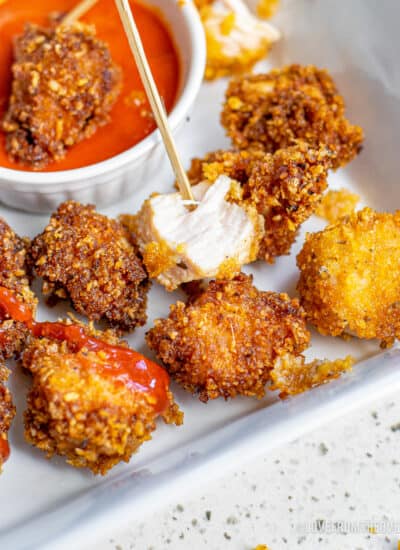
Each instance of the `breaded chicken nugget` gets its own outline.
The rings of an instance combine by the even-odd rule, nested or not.
[[[28,268],[26,260],[27,252],[26,247],[27,243],[15,234],[14,232],[4,220],[0,218],[0,286],[3,290],[3,295],[10,291],[15,295],[18,300],[32,310],[33,315],[36,308],[37,301],[29,286]],[[9,358],[21,352],[29,332],[25,325],[21,322],[15,321],[5,313],[2,303],[2,299],[0,296],[0,359],[4,359]]]
[[[23,34],[15,42],[12,92],[8,109],[1,127],[7,134],[7,150],[12,158],[36,169],[42,168],[52,161],[59,160],[64,157],[68,148],[83,139],[91,136],[99,126],[106,124],[109,120],[109,113],[120,91],[121,72],[112,61],[109,50],[105,44],[96,38],[94,27],[77,22],[69,26],[58,25],[51,28],[44,28],[28,23]]]
[[[265,385],[270,379],[270,372],[277,357],[286,354],[296,358],[309,344],[310,335],[305,324],[305,316],[297,301],[290,299],[287,295],[260,291],[252,285],[252,277],[241,274],[231,281],[211,281],[204,292],[196,295],[185,304],[181,302],[171,306],[170,314],[167,319],[159,319],[145,337],[148,345],[164,363],[172,377],[187,390],[198,394],[201,401],[221,397],[227,398],[242,395],[261,397],[265,394]]]
[[[193,185],[203,180],[214,181],[222,173],[240,182],[243,189],[243,201],[253,204],[264,219],[265,234],[260,245],[258,257],[272,263],[276,256],[288,254],[299,227],[315,210],[327,185],[327,170],[332,157],[328,148],[313,149],[305,142],[299,141],[296,145],[277,151],[273,154],[256,151],[218,151],[208,154],[202,159],[193,159],[188,176]]]
[[[394,339],[400,336],[400,211],[394,214],[378,213],[369,208],[365,208],[314,234],[309,234],[303,247],[296,260],[301,273],[297,288],[309,320],[321,333],[335,336],[350,332],[361,338],[379,338],[385,346],[392,344]]]
[[[51,216],[49,224],[42,233],[33,240],[30,250],[33,266],[38,276],[43,277],[43,294],[63,299],[70,299],[75,309],[92,320],[104,319],[113,326],[123,330],[132,330],[146,322],[146,306],[149,283],[146,272],[127,233],[120,223],[96,212],[93,205],[82,205],[73,201],[67,201],[59,206],[58,210]]]
[[[4,382],[7,380],[9,371],[5,367],[4,365],[0,365],[0,474],[4,463],[8,458],[9,454],[8,433],[13,419],[15,415],[15,410],[9,390],[5,387]]]
[[[33,340],[23,355],[23,365],[33,373],[33,383],[27,399],[28,408],[25,413],[25,436],[28,442],[45,452],[49,458],[56,454],[66,457],[68,463],[75,467],[89,468],[96,474],[104,474],[121,460],[127,462],[144,441],[151,439],[151,434],[156,428],[156,419],[160,414],[167,423],[182,424],[182,416],[168,388],[168,376],[162,368],[150,362],[159,377],[156,381],[152,374],[149,386],[145,385],[142,377],[149,364],[142,359],[138,380],[123,366],[115,365],[111,360],[107,349],[89,350],[84,347],[76,351],[76,343],[59,342],[46,338]],[[94,331],[92,327],[85,327],[84,331],[90,337],[94,337],[113,346],[125,346],[110,332]],[[115,347],[112,353],[115,357]]]
[[[304,139],[315,148],[322,144],[330,148],[335,155],[332,159],[331,166],[335,169],[346,164],[362,150],[363,134],[361,127],[351,125],[345,117],[345,104],[328,72],[312,66],[291,65],[280,69],[276,69],[267,74],[249,75],[232,80],[226,92],[226,100],[221,117],[222,123],[235,146],[241,149],[254,148],[270,152],[292,145],[295,139]]]

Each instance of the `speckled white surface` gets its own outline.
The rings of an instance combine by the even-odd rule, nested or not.
[[[202,490],[187,488],[187,498],[176,500],[171,495],[171,506],[160,510],[154,504],[154,514],[136,522],[134,509],[128,522],[117,532],[111,532],[106,540],[97,541],[95,546],[81,550],[253,550],[257,544],[266,544],[270,550],[300,549],[309,550],[324,548],[335,550],[397,550],[400,531],[400,406],[397,395],[390,395],[384,399],[325,426],[300,439],[282,447],[269,455],[248,463],[244,469],[230,472],[209,487],[204,479]],[[333,529],[332,522],[345,522],[349,525],[338,529],[347,531],[359,529],[360,533],[335,534],[327,532]],[[304,526],[319,521],[320,532],[307,533]]]

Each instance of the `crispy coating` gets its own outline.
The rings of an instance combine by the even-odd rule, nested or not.
[[[0,474],[1,472],[3,463],[3,459],[7,458],[2,451],[7,450],[8,432],[11,426],[12,421],[15,415],[15,407],[13,404],[11,394],[4,384],[8,377],[9,371],[4,365],[0,364]]]
[[[226,100],[221,117],[222,123],[235,146],[241,149],[255,148],[269,152],[292,145],[295,139],[304,139],[314,147],[325,145],[335,153],[331,160],[331,166],[335,169],[346,164],[362,150],[363,134],[361,127],[351,125],[345,117],[345,104],[328,72],[312,66],[291,65],[283,68],[273,70],[269,73],[246,76],[232,80],[226,92]]]
[[[63,158],[68,148],[83,139],[91,136],[99,126],[106,124],[109,120],[109,112],[120,91],[121,75],[120,69],[113,63],[107,46],[96,38],[94,27],[80,23],[67,27],[58,25],[54,28],[44,28],[31,24],[26,25],[23,35],[17,38],[14,51],[13,80],[11,96],[8,109],[1,126],[7,134],[7,151],[14,160],[37,169],[42,168],[52,161]]]
[[[331,361],[327,360],[314,360],[307,364],[303,355],[295,358],[289,355],[282,355],[277,358],[271,373],[272,384],[270,390],[280,390],[280,397],[284,398],[290,395],[295,395],[326,383],[341,376],[345,372],[351,370],[355,360],[350,356],[344,358]]]
[[[113,326],[123,330],[132,330],[146,322],[146,314],[147,292],[150,284],[143,266],[127,233],[120,223],[96,212],[93,205],[82,205],[73,201],[67,201],[59,206],[58,210],[51,216],[49,224],[42,233],[33,240],[30,250],[30,257],[37,275],[44,278],[43,293],[59,299],[69,298],[77,311],[92,320],[106,320]]]
[[[36,308],[37,300],[29,286],[29,279],[27,261],[27,242],[16,235],[6,222],[0,218],[0,286],[4,287],[15,292],[17,298],[23,303],[31,307],[33,314]],[[23,323],[11,319],[0,309],[0,360],[8,358],[19,354],[22,350],[29,332]]]
[[[218,151],[208,154],[202,159],[193,159],[188,175],[191,183],[195,184],[203,180],[213,181],[223,173],[240,182],[243,189],[243,200],[256,206],[258,213],[263,216],[265,233],[259,249],[258,257],[272,264],[276,256],[288,254],[296,236],[299,227],[315,210],[327,185],[327,170],[332,158],[330,150],[325,147],[317,149],[311,148],[307,143],[298,141],[294,146],[279,150],[272,154],[259,151]]]
[[[347,217],[317,233],[307,235],[306,241],[297,258],[297,264],[301,273],[297,288],[309,320],[321,333],[335,336],[350,332],[361,338],[379,338],[384,345],[390,345],[400,334],[400,211],[394,214],[378,213],[368,207]]]
[[[69,464],[78,468],[89,468],[93,473],[104,475],[108,470],[121,461],[127,462],[143,443],[151,438],[151,434],[156,428],[156,413],[144,394],[140,392],[133,393],[126,386],[103,374],[101,367],[104,360],[101,353],[82,351],[73,353],[66,343],[55,342],[47,339],[33,339],[23,356],[23,366],[31,371],[33,378],[32,386],[27,398],[27,409],[25,413],[25,436],[28,442],[45,452],[50,459],[54,454],[64,456]],[[168,393],[169,401],[168,409],[161,415],[167,423],[181,424],[183,415],[173,400],[172,394]],[[122,345],[110,331],[101,333],[88,326],[89,334],[112,344]]]
[[[331,190],[326,193],[317,207],[315,213],[318,216],[326,220],[330,223],[335,223],[342,217],[347,216],[353,213],[361,197],[343,188],[338,190]]]
[[[297,301],[290,299],[287,295],[260,291],[253,286],[251,276],[241,274],[231,281],[211,281],[203,293],[197,293],[185,304],[181,302],[171,306],[169,317],[155,322],[155,326],[145,335],[148,345],[164,363],[172,377],[187,390],[198,394],[201,401],[221,397],[227,398],[242,395],[261,397],[265,394],[265,385],[270,379],[270,372],[277,357],[286,354],[295,357],[308,346],[310,337],[306,327],[304,314]]]

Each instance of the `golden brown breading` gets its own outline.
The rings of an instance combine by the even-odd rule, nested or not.
[[[265,385],[270,379],[270,372],[277,357],[284,354],[296,357],[308,346],[310,337],[305,324],[304,313],[296,300],[292,300],[285,294],[259,291],[252,284],[252,277],[241,274],[231,281],[211,281],[204,292],[196,295],[185,304],[181,302],[171,306],[169,318],[155,321],[155,326],[146,335],[147,344],[165,364],[172,377],[187,390],[198,394],[202,401],[219,397],[227,398],[242,395],[262,397],[265,392]]]
[[[334,169],[344,165],[354,158],[362,149],[363,133],[360,127],[351,125],[345,117],[345,104],[328,72],[312,66],[291,65],[280,69],[276,69],[267,74],[246,76],[232,80],[226,92],[226,100],[221,117],[222,123],[235,146],[241,149],[254,148],[270,152],[292,145],[295,139],[304,139],[314,147],[324,144],[336,155],[332,157],[331,165]]]
[[[94,27],[77,23],[67,27],[58,25],[50,29],[31,24],[27,25],[23,35],[16,40],[14,53],[15,61],[12,68],[14,78],[9,106],[2,125],[3,129],[7,134],[7,150],[13,159],[37,169],[44,168],[49,162],[63,158],[68,147],[92,135],[99,126],[106,124],[109,120],[109,112],[120,91],[121,73],[112,61],[109,50],[104,43],[96,38]]]
[[[297,288],[309,320],[321,333],[335,336],[350,332],[361,338],[379,338],[385,345],[389,345],[400,336],[400,211],[393,214],[375,212],[367,207],[361,211],[344,218],[320,232],[308,235],[305,243],[297,258],[297,264],[301,273]]]
[[[16,235],[6,222],[0,218],[0,287],[4,287],[15,292],[16,297],[24,304],[31,307],[33,313],[35,312],[37,301],[29,286],[29,279],[26,258],[27,252],[26,248],[27,242]],[[29,332],[24,324],[13,320],[5,314],[1,307],[0,302],[0,360],[8,358],[19,354],[22,350]]]
[[[33,373],[33,383],[27,399],[28,407],[25,413],[25,436],[28,442],[45,452],[49,458],[56,454],[66,457],[68,463],[79,468],[83,467],[91,469],[95,474],[105,474],[108,470],[121,461],[127,462],[144,441],[151,439],[151,434],[156,428],[156,419],[158,415],[144,393],[130,389],[123,383],[119,382],[104,370],[105,358],[101,351],[85,351],[73,352],[66,342],[61,343],[46,339],[34,339],[30,344],[23,356],[23,366]],[[183,415],[173,400],[172,394],[168,392],[168,407],[161,415],[167,423],[181,424]],[[110,331],[101,333],[87,326],[88,334],[114,345],[123,345]]]
[[[9,452],[8,441],[8,432],[15,414],[15,408],[13,404],[11,394],[4,384],[8,377],[9,372],[4,365],[0,364],[0,474],[1,472],[3,463],[8,457]]]
[[[298,141],[294,146],[279,150],[272,154],[255,151],[217,151],[206,155],[204,159],[193,159],[188,176],[193,185],[203,180],[214,181],[222,173],[240,182],[243,188],[243,201],[252,203],[264,218],[265,234],[260,246],[258,257],[272,263],[275,257],[288,253],[297,233],[299,227],[315,210],[327,185],[327,170],[332,157],[328,148],[313,149],[307,143]]]
[[[340,220],[341,217],[347,216],[353,213],[361,197],[343,188],[338,190],[330,190],[323,196],[315,211],[316,215],[324,219],[330,223],[334,223]]]
[[[125,230],[120,223],[96,212],[93,205],[82,205],[73,201],[67,201],[59,206],[58,210],[51,216],[50,221],[44,232],[34,239],[31,246],[30,253],[36,274],[44,278],[43,293],[58,298],[69,298],[77,311],[92,320],[106,319],[110,324],[123,330],[132,330],[146,321],[147,292],[150,284],[143,266]]]
[[[272,384],[269,389],[280,391],[280,397],[284,398],[290,395],[295,395],[328,382],[339,377],[343,373],[350,370],[354,363],[354,359],[350,355],[343,359],[337,359],[332,361],[326,360],[316,360],[306,363],[304,356],[299,356],[295,358],[289,355],[282,355],[277,358],[271,373]]]

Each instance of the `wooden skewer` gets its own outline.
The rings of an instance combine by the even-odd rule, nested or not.
[[[70,25],[79,19],[96,4],[98,0],[82,0],[63,18],[62,23],[64,25]]]
[[[167,153],[176,176],[178,186],[183,199],[196,204],[189,181],[178,154],[176,146],[169,127],[167,115],[152,74],[144,49],[143,44],[130,7],[128,0],[115,0],[129,43],[132,52],[134,57],[150,104],[164,143]]]

